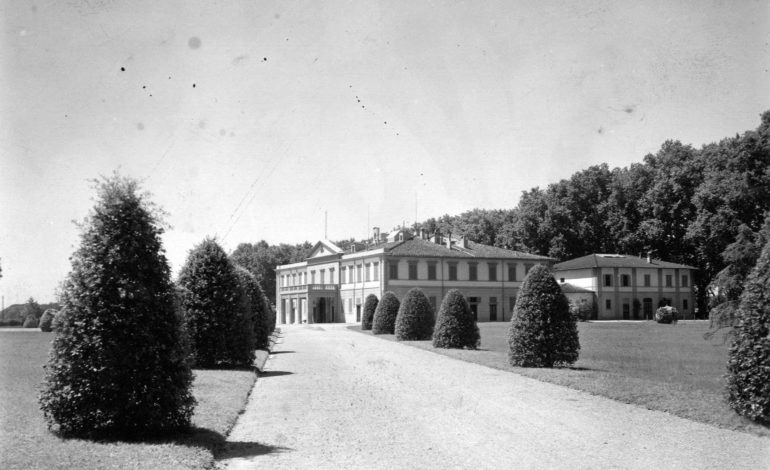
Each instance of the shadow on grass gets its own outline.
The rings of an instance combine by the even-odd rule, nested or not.
[[[188,447],[195,447],[210,451],[216,460],[227,458],[260,456],[272,453],[289,451],[294,450],[289,448],[262,444],[258,442],[227,442],[226,437],[220,433],[206,428],[194,427],[186,431],[180,431],[163,435],[159,434],[132,436],[116,434],[91,439],[82,437],[69,437],[56,434],[62,439],[68,440],[100,443],[105,444],[137,444],[160,445],[169,444]]]
[[[288,354],[295,353],[295,351],[275,351],[270,353],[271,355],[284,354]]]
[[[259,373],[259,378],[265,378],[283,376],[288,375],[292,375],[293,373],[294,372],[284,371],[270,370],[272,371],[267,371]]]

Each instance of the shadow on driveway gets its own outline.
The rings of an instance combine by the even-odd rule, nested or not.
[[[220,449],[215,458],[217,460],[221,460],[233,458],[245,458],[283,452],[292,451],[293,449],[285,447],[262,444],[258,442],[228,442]]]
[[[269,370],[271,371],[260,372],[258,377],[261,379],[262,378],[276,377],[280,376],[291,375],[293,374],[293,372],[285,371]]]

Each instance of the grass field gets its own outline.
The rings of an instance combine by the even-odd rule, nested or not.
[[[578,324],[581,348],[579,361],[572,368],[537,369],[513,367],[508,364],[507,323],[479,323],[482,347],[478,350],[456,350],[434,349],[430,341],[415,341],[403,343],[458,359],[512,372],[539,380],[566,386],[655,410],[665,411],[681,417],[726,428],[768,436],[770,429],[738,416],[724,401],[724,383],[728,346],[719,335],[711,341],[704,340],[703,335],[708,329],[708,321],[689,321],[671,325],[663,325],[652,322],[591,322]],[[395,341],[394,335],[379,335],[384,339]],[[351,329],[360,331],[360,327],[352,325]]]
[[[193,432],[154,442],[99,442],[75,439],[60,439],[48,431],[37,401],[37,394],[44,375],[42,366],[45,362],[53,335],[35,330],[0,330],[0,437],[0,469],[68,468],[86,469],[105,468],[208,468],[212,466],[214,452],[225,444],[225,437],[243,408],[257,376],[251,371],[195,370],[194,394],[199,403],[195,411]]]

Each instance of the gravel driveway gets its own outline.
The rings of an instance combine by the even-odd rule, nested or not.
[[[477,469],[548,468],[770,468],[770,439],[717,428],[565,388],[353,332],[340,325],[282,326],[283,336],[266,365],[267,373],[258,379],[246,409],[228,438],[228,448],[218,465],[223,468],[311,469],[330,468]]]

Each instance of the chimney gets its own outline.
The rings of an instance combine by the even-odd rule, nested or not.
[[[424,229],[421,228],[419,234],[419,236],[421,240],[425,239],[425,233]]]
[[[378,227],[373,227],[373,241],[375,244],[379,242],[380,236],[380,228]]]
[[[450,235],[446,239],[446,247],[449,249],[451,249],[452,240]]]
[[[651,256],[652,252],[650,251],[648,251],[647,254],[647,259],[646,259],[648,264],[651,264],[652,260]]]
[[[463,248],[467,248],[467,240],[465,236],[462,236],[461,239],[461,247]]]

